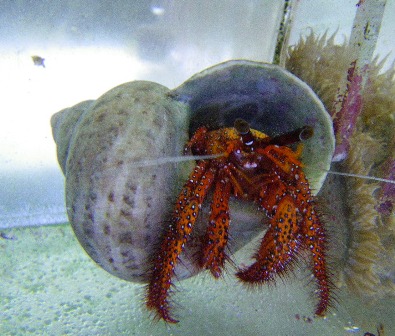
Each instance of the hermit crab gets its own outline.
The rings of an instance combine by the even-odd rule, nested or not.
[[[304,248],[310,250],[313,261],[313,272],[318,286],[319,300],[316,313],[323,316],[330,300],[330,282],[325,262],[325,231],[317,214],[314,197],[323,183],[334,149],[332,122],[323,105],[307,85],[281,67],[263,63],[237,60],[219,64],[195,75],[174,90],[170,90],[156,83],[141,81],[126,83],[111,90],[95,101],[87,101],[55,114],[51,120],[54,137],[58,147],[58,159],[66,178],[66,205],[70,221],[78,240],[93,260],[113,275],[129,281],[148,283],[146,301],[148,307],[167,322],[177,322],[170,314],[169,296],[174,278],[184,279],[208,268],[215,277],[219,277],[225,262],[230,256],[227,251],[228,236],[232,237],[232,250],[236,251],[250,241],[262,228],[262,209],[269,219],[268,230],[252,266],[238,271],[237,276],[244,282],[263,283],[282,273]],[[203,202],[205,198],[213,200],[210,208]],[[185,144],[187,156],[184,161],[181,156]],[[206,196],[212,190],[214,195]]]
[[[271,138],[258,131],[250,129],[248,123],[241,119],[236,119],[234,127],[210,131],[203,127],[198,129],[186,146],[186,150],[191,150],[194,155],[213,155],[212,160],[199,160],[177,199],[171,222],[164,237],[158,254],[155,260],[147,296],[147,307],[156,311],[160,318],[172,323],[178,322],[170,316],[168,295],[175,266],[182,251],[193,229],[194,224],[199,215],[200,209],[210,189],[214,189],[208,226],[203,241],[198,263],[201,268],[209,270],[215,278],[220,277],[225,262],[229,257],[225,251],[228,241],[230,220],[229,199],[231,195],[237,198],[254,201],[265,211],[270,220],[270,225],[255,256],[256,262],[246,269],[238,271],[237,276],[243,283],[264,283],[273,280],[276,276],[285,272],[288,266],[297,256],[300,249],[309,249],[312,255],[314,275],[317,281],[320,300],[316,310],[316,315],[323,315],[328,307],[330,296],[330,284],[326,263],[326,240],[325,231],[316,209],[309,185],[299,160],[300,151],[293,152],[287,145],[312,137],[312,128],[307,126],[289,133]]]

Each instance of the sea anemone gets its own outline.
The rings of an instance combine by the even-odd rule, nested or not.
[[[351,291],[363,297],[372,297],[379,298],[389,294],[395,296],[395,219],[394,208],[395,186],[387,182],[374,181],[353,177],[330,176],[321,194],[322,203],[329,221],[334,223],[331,229],[334,235],[344,235],[331,241],[336,244],[334,272],[336,273],[339,287],[346,286]],[[369,76],[362,95],[362,109],[356,121],[355,128],[350,140],[349,151],[345,160],[332,165],[332,169],[347,173],[369,176],[377,176],[394,180],[395,160],[395,94],[394,67],[384,72],[382,70],[385,59],[380,62],[375,58],[369,68]],[[312,32],[307,37],[301,38],[297,45],[289,48],[285,67],[311,86],[334,118],[338,117],[332,112],[341,86],[349,71],[351,46],[346,40],[340,45],[335,43],[335,36],[317,36]]]

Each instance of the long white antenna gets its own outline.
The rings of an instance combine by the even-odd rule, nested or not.
[[[327,170],[322,170],[330,174],[337,175],[352,177],[359,178],[376,181],[388,183],[395,184],[395,180],[386,179],[382,178],[365,175],[349,173],[339,172]]]
[[[164,157],[156,159],[149,160],[145,160],[140,162],[133,162],[130,167],[145,167],[149,166],[160,165],[170,163],[174,163],[188,161],[201,160],[217,158],[222,156],[225,154],[212,154],[214,155],[209,155],[193,156],[193,155],[174,157]]]
[[[134,162],[130,165],[133,167],[145,167],[164,164],[190,161],[212,159],[217,158],[225,155],[225,153],[218,153],[220,154],[206,155],[197,156],[191,155],[186,156],[168,157],[164,157],[156,159],[140,161],[141,162]],[[318,169],[332,175],[346,176],[358,178],[375,181],[387,183],[395,184],[395,180],[386,179],[367,175],[348,173],[328,170],[324,169]]]

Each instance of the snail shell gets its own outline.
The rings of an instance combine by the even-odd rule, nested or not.
[[[66,203],[69,220],[79,241],[92,259],[109,272],[123,279],[137,281],[145,281],[147,259],[162,232],[163,223],[173,205],[175,194],[177,166],[167,167],[159,165],[137,166],[133,163],[180,155],[187,138],[187,111],[183,105],[173,101],[165,95],[170,91],[163,86],[152,82],[136,81],[117,86],[93,102],[83,102],[72,108],[63,110],[54,115],[51,120],[55,140],[58,146],[58,158],[66,178]]]
[[[315,133],[313,140],[306,142],[303,160],[313,167],[317,159],[322,166],[317,175],[313,168],[314,187],[317,191],[325,176],[322,168],[328,167],[334,146],[332,123],[322,104],[308,86],[280,67],[261,63],[244,61],[229,61],[210,68],[194,76],[179,87],[172,91],[158,84],[144,81],[137,81],[123,84],[109,91],[95,101],[87,101],[56,113],[51,120],[54,138],[57,145],[59,163],[66,177],[66,203],[69,220],[80,243],[95,262],[112,274],[123,279],[136,282],[147,282],[150,263],[171,214],[173,203],[187,176],[194,166],[194,162],[159,164],[158,159],[180,156],[189,135],[201,125],[213,128],[232,125],[236,117],[242,117],[251,123],[252,127],[271,135],[292,130],[307,124],[314,127]],[[262,228],[262,215],[254,204],[231,200],[230,205],[232,220],[230,235],[232,239],[232,251],[236,251],[253,239]],[[210,207],[206,204],[196,225],[193,236],[175,270],[177,278],[182,279],[192,276],[198,271],[194,266],[197,238],[204,232]]]

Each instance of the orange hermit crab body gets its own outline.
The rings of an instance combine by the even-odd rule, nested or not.
[[[299,158],[301,147],[294,151],[286,145],[312,137],[312,128],[307,126],[292,132],[271,138],[260,132],[249,128],[248,123],[238,118],[233,127],[209,131],[204,127],[199,128],[188,143],[185,149],[195,155],[216,155],[210,160],[199,160],[177,199],[171,222],[164,236],[158,252],[155,258],[147,291],[147,307],[155,312],[159,318],[171,323],[179,322],[171,316],[169,298],[175,266],[192,231],[202,205],[208,192],[213,188],[213,196],[209,221],[198,259],[198,266],[204,269],[209,269],[215,278],[220,277],[225,262],[228,258],[226,251],[230,221],[229,200],[231,196],[255,202],[266,214],[270,220],[270,225],[255,256],[255,263],[245,269],[239,270],[236,275],[243,283],[260,284],[270,281],[287,270],[291,262],[295,260],[302,249],[309,249],[313,260],[313,272],[318,288],[319,301],[316,308],[316,315],[324,315],[330,300],[330,283],[325,259],[326,243],[325,231],[317,213],[313,197]]]

